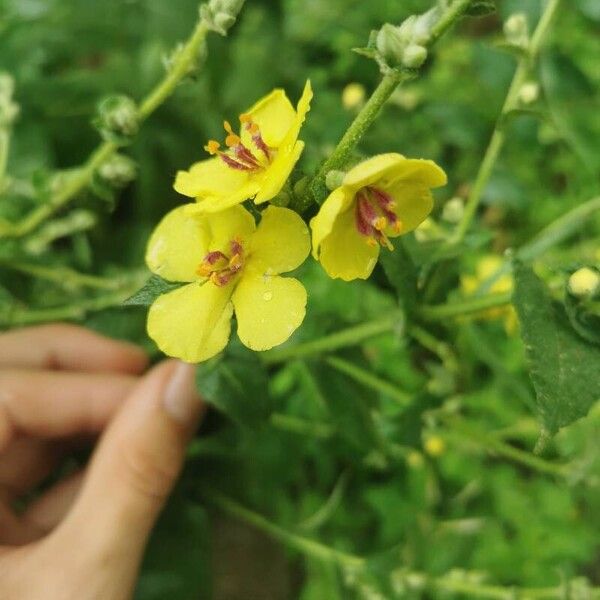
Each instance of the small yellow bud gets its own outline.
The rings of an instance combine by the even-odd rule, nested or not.
[[[600,273],[595,269],[587,267],[582,267],[571,275],[568,282],[568,288],[570,293],[575,296],[581,298],[593,296],[600,288]]]
[[[423,457],[421,453],[417,451],[411,451],[406,458],[407,465],[411,468],[418,469],[422,467],[424,463]]]
[[[426,439],[424,443],[424,448],[427,453],[428,454],[433,457],[438,457],[442,455],[445,451],[446,447],[445,441],[441,437],[437,436],[433,436]]]
[[[342,103],[344,108],[348,110],[359,108],[364,104],[366,93],[364,86],[362,84],[354,82],[354,83],[347,84],[342,93]]]

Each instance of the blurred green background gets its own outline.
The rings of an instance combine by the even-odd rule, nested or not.
[[[474,582],[490,581],[509,586],[549,586],[579,575],[600,586],[599,411],[559,434],[549,459],[576,462],[568,477],[538,470],[493,452],[481,433],[530,451],[538,431],[531,409],[533,394],[524,365],[522,343],[501,314],[491,319],[439,323],[428,330],[441,346],[404,333],[382,336],[340,355],[393,382],[413,398],[410,409],[402,411],[393,399],[353,382],[320,360],[297,361],[269,370],[269,397],[258,397],[250,385],[239,423],[220,413],[211,414],[192,453],[180,489],[156,534],[138,590],[138,599],[301,600],[464,597],[424,592],[404,578],[402,568]],[[316,95],[301,137],[308,143],[300,166],[309,173],[327,156],[357,111],[342,104],[342,91],[354,81],[371,91],[380,77],[376,65],[350,49],[365,45],[370,30],[430,8],[429,0],[249,0],[228,38],[210,37],[206,62],[196,80],[187,82],[147,121],[127,153],[137,162],[138,178],[115,198],[88,192],[76,204],[97,218],[95,226],[44,245],[18,249],[42,262],[109,276],[142,266],[146,237],[163,214],[183,200],[171,189],[174,173],[202,157],[205,140],[221,137],[223,118],[232,119],[273,87],[284,87],[294,101],[310,77]],[[0,0],[0,69],[14,75],[21,114],[15,125],[8,165],[11,184],[0,198],[0,216],[14,220],[44,200],[57,172],[80,164],[100,141],[90,122],[101,97],[119,92],[140,100],[163,75],[163,57],[189,34],[198,15],[196,0]],[[600,163],[600,4],[595,0],[564,2],[532,78],[541,88],[528,113],[506,122],[508,141],[484,194],[477,245],[446,264],[438,285],[431,288],[428,302],[441,302],[455,295],[463,274],[473,274],[481,257],[523,244],[548,223],[598,193]],[[437,161],[449,174],[449,185],[438,193],[434,221],[444,226],[443,204],[454,196],[464,197],[475,175],[514,70],[515,58],[498,47],[504,20],[515,11],[525,12],[532,28],[541,12],[539,0],[501,0],[496,15],[465,20],[439,43],[419,78],[397,91],[359,149],[366,155],[389,150]],[[300,272],[310,294],[308,318],[292,343],[387,314],[396,303],[381,271],[369,282],[330,281],[315,263],[307,263]],[[220,489],[285,527],[338,549],[372,558],[367,574],[360,576],[293,552],[206,505],[204,491]],[[0,301],[38,307],[55,306],[79,297],[72,289],[1,268],[2,254],[15,253],[14,243],[0,248]],[[543,255],[540,266],[551,277],[577,264],[599,262],[598,223],[592,221],[575,238]],[[150,346],[144,332],[145,310],[116,308],[86,315],[87,326]],[[406,241],[409,248],[425,244],[435,233],[429,230]]]

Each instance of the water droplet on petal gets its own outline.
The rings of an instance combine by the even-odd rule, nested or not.
[[[266,291],[263,295],[263,300],[268,301],[269,301],[272,299],[273,295],[274,294],[270,291]]]

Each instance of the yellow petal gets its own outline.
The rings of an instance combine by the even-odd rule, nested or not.
[[[425,159],[405,159],[398,169],[393,171],[392,176],[395,181],[417,181],[428,187],[433,188],[442,186],[447,183],[447,177],[445,172],[434,161]]]
[[[271,147],[278,147],[294,123],[296,116],[296,112],[283,89],[275,89],[269,94],[261,99],[245,113],[252,117],[253,122],[259,126],[261,135],[265,143]],[[247,145],[251,143],[249,134],[242,127],[242,140]]]
[[[379,253],[379,246],[367,244],[367,238],[358,232],[355,225],[354,210],[346,210],[335,220],[330,233],[320,243],[319,260],[329,276],[333,278],[340,278],[346,281],[357,279],[367,279],[375,267]]]
[[[401,228],[399,232],[389,231],[385,232],[391,237],[404,234],[413,230],[421,224],[427,217],[430,213],[433,207],[433,198],[429,189],[422,182],[410,181],[400,181],[386,190],[392,197],[396,203],[394,211],[401,222]]]
[[[270,166],[268,166],[266,170],[258,192],[254,200],[257,205],[272,199],[280,192],[291,173],[303,150],[305,144],[299,140],[290,150],[286,150],[282,147]]]
[[[196,269],[208,251],[209,235],[203,219],[186,213],[186,206],[184,205],[173,210],[164,217],[151,235],[146,252],[146,263],[151,271],[167,280],[189,282],[198,279]]]
[[[221,158],[217,157],[195,163],[188,171],[179,171],[176,176],[174,187],[176,191],[186,196],[196,198],[228,196],[234,194],[248,183],[250,176],[248,172],[234,169],[226,165]]]
[[[387,153],[374,156],[358,164],[345,174],[343,185],[357,189],[371,185],[385,177],[388,172],[398,170],[408,160],[400,154],[396,153]]]
[[[228,251],[231,240],[236,239],[242,243],[247,243],[254,232],[256,228],[254,217],[244,208],[238,205],[216,213],[212,213],[205,216],[206,225],[208,232],[208,246],[210,251],[217,250]]]
[[[276,274],[290,271],[296,268],[304,262],[310,250],[310,238],[307,226],[298,214],[289,209],[270,205],[263,213],[256,234],[252,237],[248,269],[260,269],[263,273]]]
[[[331,193],[322,205],[317,215],[311,220],[310,225],[312,233],[312,252],[315,259],[318,259],[320,243],[331,233],[335,222],[341,213],[349,209],[353,200],[353,193],[346,188],[340,187],[331,192]]]
[[[286,341],[304,320],[307,296],[306,291],[300,282],[296,279],[277,276],[265,276],[248,273],[243,275],[232,296],[238,323],[238,337],[248,348],[259,351],[269,349]]]
[[[190,284],[160,296],[152,305],[149,311],[147,326],[148,334],[165,354],[190,363],[196,363],[208,359],[220,352],[226,346],[230,333],[233,306],[230,300],[232,286],[218,287],[209,282]]]

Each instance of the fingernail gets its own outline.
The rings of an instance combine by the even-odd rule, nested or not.
[[[166,412],[174,419],[182,423],[187,424],[196,419],[202,408],[203,404],[195,385],[195,366],[182,362],[178,362],[165,389],[163,401],[163,405]]]

